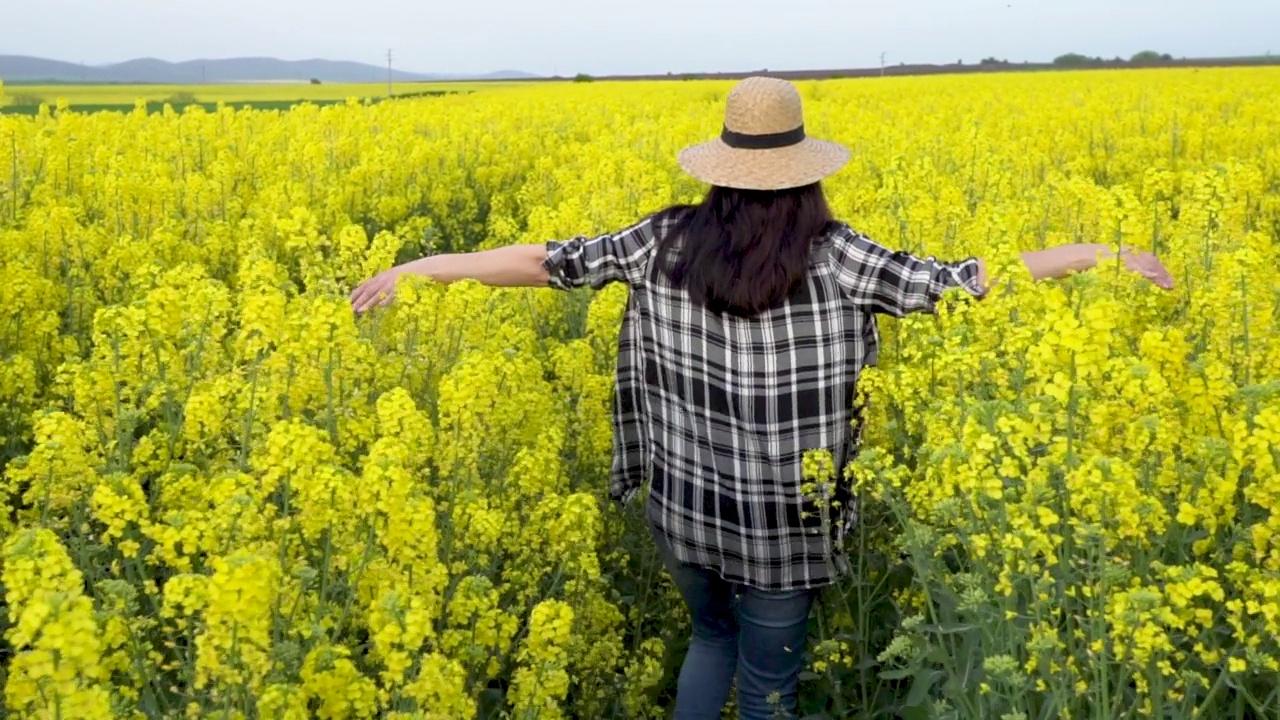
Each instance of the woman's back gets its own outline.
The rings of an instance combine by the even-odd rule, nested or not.
[[[827,449],[841,467],[853,441],[851,423],[857,371],[875,354],[875,323],[842,293],[829,257],[834,234],[815,238],[806,277],[780,305],[746,318],[712,311],[690,300],[688,292],[672,285],[662,272],[653,272],[633,303],[645,408],[652,434],[649,459],[639,460],[652,471],[648,513],[682,561],[718,565],[726,579],[764,588],[809,587],[829,582],[840,572],[833,564],[848,511],[825,519],[820,508],[801,494],[803,456],[807,450]],[[852,510],[842,486],[837,507]]]
[[[945,287],[966,286],[977,293],[977,261],[949,264],[889,251],[840,223],[827,222],[818,237],[790,239],[804,248],[805,258],[792,292],[773,306],[748,316],[713,311],[670,277],[659,260],[659,248],[679,249],[679,243],[663,243],[681,228],[680,213],[661,213],[611,236],[548,243],[548,266],[560,269],[551,284],[599,286],[610,280],[624,280],[633,288],[620,336],[614,421],[613,497],[623,504],[649,480],[648,514],[681,561],[718,568],[725,579],[767,589],[814,587],[829,583],[844,570],[840,543],[854,512],[845,484],[835,484],[830,511],[801,494],[803,456],[809,450],[827,450],[840,468],[856,446],[853,400],[859,370],[876,359],[877,335],[873,312],[905,313],[931,307]]]

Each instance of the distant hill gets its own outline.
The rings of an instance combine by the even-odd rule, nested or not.
[[[26,56],[0,55],[0,78],[8,82],[93,83],[139,83],[172,84],[307,81],[314,79],[335,83],[380,82],[387,79],[385,67],[347,61],[313,60],[288,61],[271,58],[200,59],[175,63],[148,57],[114,64],[92,66]],[[393,70],[392,76],[395,81],[530,79],[537,76],[528,73],[507,70],[478,75],[423,74]]]

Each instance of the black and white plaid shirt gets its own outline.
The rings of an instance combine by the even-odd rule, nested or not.
[[[860,432],[853,408],[855,385],[862,366],[875,363],[878,341],[875,312],[896,316],[932,310],[946,288],[958,287],[980,297],[977,260],[948,263],[885,248],[842,223],[814,242],[808,280],[785,304],[751,318],[719,316],[694,303],[654,267],[656,243],[674,221],[651,217],[614,234],[546,242],[549,286],[564,290],[619,281],[631,286],[619,340],[613,415],[614,446],[610,494],[623,505],[649,480],[648,518],[665,534],[678,560],[717,570],[727,580],[773,591],[827,585],[849,569],[841,546],[856,513],[841,471],[857,448]],[[810,449],[828,449],[835,460],[838,509],[824,530],[819,508],[801,492],[803,454]]]

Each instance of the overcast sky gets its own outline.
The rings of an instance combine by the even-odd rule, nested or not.
[[[1280,53],[1280,0],[781,0],[272,0],[1,0],[0,52],[98,64],[152,56],[172,61],[253,55],[295,59],[323,58],[384,64],[386,50],[394,47],[396,68],[424,72],[483,72],[510,68],[542,74],[595,74],[878,66],[882,50],[889,62],[975,62],[988,55],[1013,60],[1048,60],[1067,51],[1114,58],[1148,48],[1182,57]]]

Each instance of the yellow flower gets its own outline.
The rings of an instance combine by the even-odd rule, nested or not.
[[[314,700],[319,704],[315,716],[327,720],[344,720],[348,718],[372,718],[380,708],[375,684],[359,672],[349,658],[350,651],[344,647],[334,647],[322,644],[307,654],[300,675],[302,682],[302,691],[308,699]]]
[[[214,558],[212,562],[213,573],[208,582],[204,629],[197,637],[196,683],[198,687],[213,685],[217,694],[237,692],[241,687],[256,692],[260,690],[271,665],[271,629],[280,571],[273,557],[241,551],[224,558]]]
[[[82,578],[54,534],[47,529],[19,531],[5,541],[3,579],[11,624],[5,636],[14,651],[5,688],[6,709],[22,717],[112,718],[112,699],[107,670],[102,663],[102,644],[90,599],[81,595]]]

